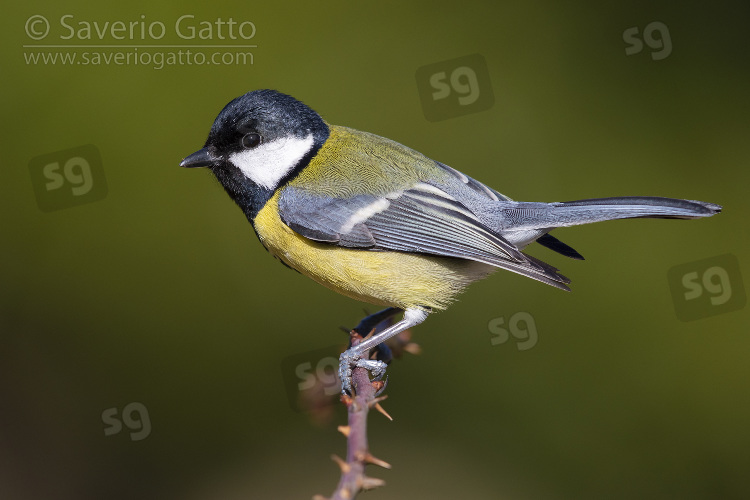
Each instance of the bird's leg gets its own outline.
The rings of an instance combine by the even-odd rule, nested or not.
[[[364,338],[375,331],[387,328],[383,323],[390,320],[392,316],[403,312],[403,309],[390,307],[376,313],[369,315],[360,321],[360,323],[351,330]],[[376,346],[377,352],[374,356],[370,354],[370,358],[374,358],[383,361],[389,365],[392,358],[392,354],[389,348],[384,342]],[[350,339],[349,347],[353,347]]]
[[[379,324],[394,315],[404,311],[403,310],[395,307],[388,307],[388,308],[367,316],[359,322],[360,323],[352,329],[363,337],[367,335]]]
[[[351,382],[352,368],[357,367],[365,368],[377,379],[381,379],[387,366],[384,362],[377,360],[362,359],[362,354],[390,338],[424,321],[429,313],[425,310],[413,308],[404,310],[404,316],[402,320],[369,338],[365,339],[355,346],[348,349],[340,355],[339,375],[342,385],[342,394],[351,393],[352,386]],[[390,308],[363,319],[359,326],[376,316],[381,315],[380,320],[373,323],[377,318],[370,320],[370,324],[375,325],[384,319],[396,313],[397,309]]]

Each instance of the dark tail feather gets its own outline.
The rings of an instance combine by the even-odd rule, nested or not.
[[[535,241],[549,249],[568,257],[579,260],[584,260],[584,258],[581,254],[571,247],[549,234],[544,234]]]

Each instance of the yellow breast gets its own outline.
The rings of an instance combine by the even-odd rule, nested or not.
[[[278,204],[279,190],[268,202],[255,218],[254,223],[258,237],[271,254],[296,270],[328,288],[354,299],[378,305],[402,308],[421,308],[444,309],[464,287],[492,272],[494,268],[485,264],[457,259],[396,252],[344,248],[329,244],[319,243],[300,236],[283,223],[279,217]]]

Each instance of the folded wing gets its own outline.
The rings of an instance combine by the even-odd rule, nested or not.
[[[450,195],[429,183],[417,183],[409,188],[382,196],[366,194],[357,195],[347,198],[334,198],[314,193],[302,188],[286,186],[279,196],[279,210],[282,221],[294,231],[309,239],[343,247],[385,251],[399,251],[465,259],[480,262],[521,274],[567,291],[568,279],[560,274],[556,268],[524,254],[500,235],[486,226],[466,207]]]

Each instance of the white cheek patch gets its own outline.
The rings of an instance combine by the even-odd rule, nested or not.
[[[304,138],[288,137],[262,144],[255,148],[231,154],[228,159],[235,166],[249,179],[258,185],[272,190],[276,188],[281,180],[285,177],[312,148],[314,143],[312,133]]]

